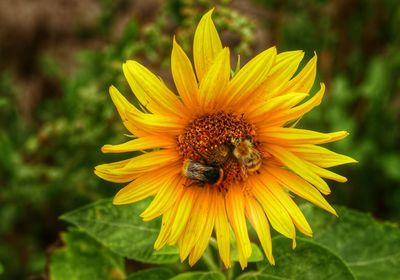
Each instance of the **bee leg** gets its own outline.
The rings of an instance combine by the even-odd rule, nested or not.
[[[191,187],[195,186],[202,187],[202,189],[205,185],[205,183],[201,181],[193,180],[188,184],[186,183],[183,185],[186,187]]]

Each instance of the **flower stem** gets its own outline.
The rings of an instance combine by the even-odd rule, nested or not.
[[[234,278],[234,274],[235,262],[232,262],[232,266],[229,268],[225,269],[224,274],[227,280],[232,280]]]
[[[204,262],[211,272],[212,271],[220,271],[212,256],[212,254],[210,248],[207,248],[207,249],[203,255],[202,258]]]

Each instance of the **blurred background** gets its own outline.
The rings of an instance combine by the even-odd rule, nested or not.
[[[47,265],[49,254],[60,244],[59,233],[67,227],[58,218],[61,214],[104,197],[111,197],[121,186],[102,181],[93,175],[93,166],[121,159],[129,155],[103,155],[99,148],[106,143],[116,144],[123,141],[127,132],[121,124],[108,94],[108,88],[112,83],[133,100],[123,76],[121,65],[126,59],[136,59],[150,68],[172,87],[169,65],[172,37],[175,33],[179,41],[190,54],[194,29],[201,15],[211,7],[217,7],[213,17],[225,45],[240,53],[243,63],[262,50],[276,44],[279,51],[302,49],[306,52],[305,62],[316,51],[318,55],[318,80],[327,83],[327,93],[322,105],[304,118],[298,127],[323,131],[347,130],[352,134],[344,140],[329,147],[336,151],[356,158],[360,163],[334,169],[350,179],[346,184],[331,183],[333,191],[328,201],[370,213],[379,220],[400,222],[400,6],[397,0],[308,0],[296,1],[260,0],[247,1],[155,0],[138,1],[118,0],[41,0],[35,1],[1,0],[0,8],[0,279],[47,279]]]

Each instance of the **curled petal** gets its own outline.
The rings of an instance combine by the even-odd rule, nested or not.
[[[162,115],[184,116],[185,108],[176,95],[168,89],[166,85],[147,68],[135,61],[127,61],[123,66],[123,70],[127,80],[131,88],[142,105],[148,110],[154,113]]]
[[[181,133],[185,126],[187,120],[178,118],[171,116],[164,116],[152,114],[147,114],[135,111],[130,111],[125,113],[128,121],[137,125],[141,130],[145,131],[149,134],[173,135],[177,135]]]
[[[127,112],[132,111],[138,111],[136,107],[131,104],[114,86],[109,87],[109,92],[113,102],[116,107],[119,114],[122,120],[124,125],[133,135],[141,137],[146,135],[147,133],[139,128],[135,123],[129,122],[127,119]]]

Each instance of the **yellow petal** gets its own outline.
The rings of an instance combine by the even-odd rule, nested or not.
[[[230,77],[230,62],[229,49],[225,47],[215,59],[214,62],[210,65],[209,69],[200,83],[200,102],[204,111],[211,110],[220,104],[214,100],[221,94],[221,92],[225,91]]]
[[[286,110],[291,108],[296,105],[309,95],[308,94],[302,93],[290,93],[280,96],[274,97],[265,101],[258,102],[257,106],[254,106],[252,111],[246,114],[247,118],[251,120],[253,123],[260,122],[264,124],[268,124],[268,118],[273,112],[282,110]]]
[[[289,190],[295,194],[307,200],[321,208],[337,216],[336,211],[332,207],[325,199],[318,190],[313,187],[313,186],[303,179],[295,174],[289,171],[279,168],[274,167],[270,167],[264,170],[267,172],[276,178],[277,178],[281,185],[285,186]]]
[[[207,219],[207,215],[203,215],[207,212],[208,206],[209,188],[202,189],[197,187],[195,188],[197,198],[192,211],[192,215],[190,215],[189,220],[185,228],[185,230],[178,242],[180,253],[180,258],[182,262],[189,254],[199,239]]]
[[[202,230],[198,241],[196,242],[194,247],[190,254],[189,259],[189,265],[192,266],[198,261],[203,254],[207,247],[211,236],[214,225],[216,213],[215,201],[215,197],[217,192],[216,190],[210,190],[207,203],[208,205],[208,212],[204,213],[204,215],[207,215],[207,219]]]
[[[141,174],[135,173],[137,174],[123,174],[123,176],[120,176],[122,175],[114,172],[124,168],[132,159],[126,159],[128,160],[124,160],[116,162],[106,164],[102,164],[95,167],[95,169],[94,173],[99,177],[110,182],[121,183],[129,182],[138,177]]]
[[[194,73],[192,65],[189,59],[186,54],[176,41],[174,37],[173,46],[171,58],[171,69],[173,78],[177,89],[181,97],[184,104],[194,110],[199,107],[199,93],[197,81]]]
[[[176,162],[179,160],[179,155],[175,150],[171,149],[162,150],[154,151],[137,156],[133,158],[124,166],[120,168],[110,168],[109,164],[100,165],[95,168],[98,170],[107,170],[114,174],[126,174],[139,173],[153,171],[161,167],[163,167]]]
[[[273,176],[267,174],[261,177],[263,181],[271,192],[280,202],[288,212],[297,228],[304,234],[308,236],[312,236],[312,232],[311,228],[303,214],[294,201],[289,197],[288,193],[283,190],[277,181]]]
[[[313,164],[305,161],[305,163],[314,173],[323,178],[330,179],[339,182],[343,183],[347,182],[347,178],[345,177],[328,170],[324,169]]]
[[[322,144],[337,141],[345,137],[349,134],[344,131],[335,132],[331,133],[322,133],[309,130],[300,129],[296,128],[282,127],[269,127],[267,128],[263,127],[259,129],[259,136],[262,141],[273,144],[289,146],[289,145],[310,144]]]
[[[187,119],[178,118],[171,116],[165,116],[153,114],[146,114],[138,112],[130,111],[126,113],[127,120],[132,123],[139,127],[142,131],[146,131],[149,134],[160,134],[179,135],[182,131],[186,125]]]
[[[325,90],[325,86],[322,82],[320,85],[321,87],[319,91],[311,98],[307,101],[298,106],[295,107],[287,110],[284,110],[272,118],[268,119],[269,126],[281,126],[286,123],[292,120],[297,120],[315,107],[319,105],[320,105],[321,102],[324,95]]]
[[[179,204],[171,230],[171,234],[168,240],[168,245],[174,245],[177,241],[183,231],[192,212],[192,208],[195,202],[196,192],[191,188],[185,188],[181,200]]]
[[[114,174],[107,171],[99,170],[94,170],[94,173],[100,178],[107,181],[117,183],[123,183],[130,182],[135,179],[140,175],[140,173],[130,174],[122,174],[124,175],[118,174]]]
[[[291,51],[289,52],[285,52],[277,55],[276,62],[272,68],[268,77],[264,82],[264,88],[261,94],[262,96],[270,98],[276,96],[280,91],[293,76],[297,70],[300,63],[304,56],[304,51]],[[301,90],[297,92],[308,93]]]
[[[126,112],[130,111],[134,111],[137,110],[130,102],[126,100],[126,98],[113,86],[109,87],[109,92],[113,102],[116,107],[119,114],[125,126],[133,135],[138,136],[145,136],[147,133],[140,129],[133,123],[127,121]]]
[[[316,74],[317,56],[315,52],[314,56],[298,74],[292,79],[283,87],[281,88],[277,94],[281,94],[287,92],[301,92],[308,93],[311,89],[314,83],[315,78]]]
[[[258,87],[262,84],[267,77],[271,68],[275,61],[277,52],[275,46],[266,50],[259,54],[242,67],[229,83],[228,88],[223,98],[228,100],[225,102],[234,106],[243,106],[243,101],[247,101]]]
[[[328,149],[319,146],[313,145],[309,145],[301,145],[293,146],[289,147],[290,151],[292,152],[301,158],[323,168],[327,168],[344,164],[351,163],[356,163],[357,161],[347,156],[333,152]]]
[[[215,59],[222,49],[222,44],[218,34],[211,17],[213,10],[209,10],[201,19],[194,34],[193,52],[195,68],[197,76],[199,81],[201,81]]]
[[[176,95],[170,91],[164,83],[149,70],[147,68],[135,61],[127,61],[123,66],[123,71],[128,82],[135,95],[143,106],[148,110],[156,114],[177,116],[184,116],[184,107]]]
[[[188,120],[182,117],[170,115],[166,116],[151,114],[144,113],[140,111],[135,107],[128,102],[118,91],[115,87],[110,87],[110,94],[123,120],[126,127],[136,135],[140,136],[153,135],[158,133],[162,133],[164,134],[169,132],[174,133],[179,133],[183,128]]]
[[[265,254],[272,265],[274,265],[275,261],[272,254],[272,244],[271,240],[270,229],[268,221],[263,210],[256,200],[250,196],[246,196],[246,215],[256,232],[258,236]]]
[[[143,137],[131,140],[122,144],[114,145],[104,145],[101,149],[103,153],[117,153],[137,151],[158,148],[172,148],[176,146],[176,141],[172,138],[157,136],[147,136]]]
[[[329,187],[325,181],[311,170],[302,160],[297,157],[292,153],[286,149],[278,146],[272,145],[267,145],[266,150],[271,154],[280,161],[286,166],[294,172],[312,184],[321,192],[329,195],[330,191]]]
[[[139,177],[120,190],[114,197],[113,204],[119,205],[133,203],[141,200],[149,196],[154,195],[159,191],[160,187],[164,185],[168,181],[172,180],[180,171],[176,169],[177,165],[172,167],[166,167],[162,169],[156,173],[150,172],[144,174]]]
[[[171,208],[175,203],[179,199],[183,189],[183,181],[180,175],[164,180],[163,184],[153,200],[147,208],[140,215],[144,221],[149,221],[163,214],[167,210]]]
[[[279,232],[283,235],[293,240],[295,245],[296,232],[292,221],[287,211],[277,199],[273,195],[269,189],[264,185],[264,183],[257,178],[253,181],[252,186],[252,192],[264,210],[272,226],[275,230]]]
[[[172,225],[175,219],[175,214],[177,210],[178,205],[176,203],[174,206],[164,212],[161,225],[160,231],[158,236],[154,244],[154,248],[155,250],[159,250],[166,244],[170,234]]]
[[[215,229],[217,241],[218,249],[221,258],[226,268],[231,267],[230,248],[230,232],[229,225],[225,205],[225,201],[224,197],[219,193],[216,198],[216,210]]]
[[[237,186],[233,185],[230,186],[228,194],[226,196],[226,208],[229,220],[236,237],[238,250],[238,256],[241,267],[243,270],[247,265],[247,260],[251,255],[252,251],[247,229],[244,211],[244,202],[242,190]]]

